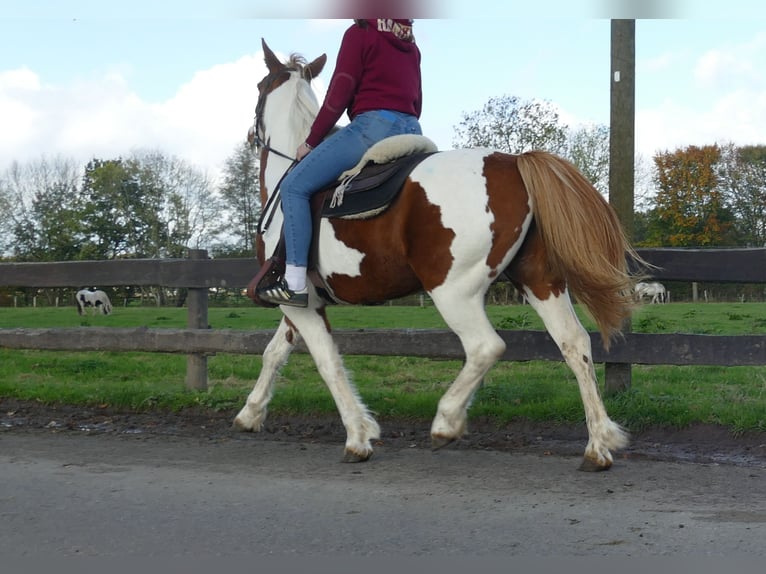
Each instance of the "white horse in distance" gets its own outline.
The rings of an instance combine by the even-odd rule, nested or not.
[[[92,291],[87,289],[82,289],[76,293],[76,301],[79,315],[85,315],[88,307],[92,308],[92,315],[100,312],[105,315],[111,314],[112,309],[112,305],[106,293],[101,290],[96,290]]]
[[[644,297],[651,297],[651,304],[662,303],[667,303],[667,292],[665,286],[658,282],[653,282],[649,283],[645,282],[640,282],[636,284],[635,289],[636,298],[640,301],[642,301]]]

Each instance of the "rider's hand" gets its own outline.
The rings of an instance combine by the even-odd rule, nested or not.
[[[304,142],[298,148],[296,152],[296,159],[299,161],[309,153],[312,149],[308,144]]]

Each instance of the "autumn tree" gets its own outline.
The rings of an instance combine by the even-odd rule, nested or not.
[[[657,193],[655,203],[654,217],[647,234],[647,244],[671,246],[722,246],[734,244],[733,233],[733,215],[725,204],[716,167],[721,157],[721,148],[715,145],[701,147],[692,146],[672,152],[659,153],[655,156]]]

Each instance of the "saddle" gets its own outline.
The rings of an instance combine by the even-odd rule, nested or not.
[[[311,209],[313,221],[313,236],[308,271],[320,294],[330,303],[337,303],[316,272],[319,220],[323,218],[368,219],[383,213],[397,197],[406,179],[415,167],[427,157],[437,151],[435,145],[428,139],[421,136],[402,135],[385,139],[371,148],[355,167],[341,174],[338,181],[314,195],[311,202]],[[285,250],[284,235],[282,231],[273,255],[263,263],[259,271],[247,286],[247,296],[257,304],[266,307],[277,306],[261,301],[257,295],[258,287],[273,284],[285,273]]]

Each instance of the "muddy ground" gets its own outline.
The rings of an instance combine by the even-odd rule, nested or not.
[[[191,409],[180,412],[132,412],[107,408],[88,408],[65,405],[47,405],[32,401],[0,399],[0,432],[40,432],[160,436],[164,435],[216,439],[242,436],[230,428],[236,411],[213,411],[202,409]],[[766,433],[751,432],[736,436],[726,428],[713,425],[695,425],[684,429],[653,428],[632,434],[630,446],[615,457],[624,458],[762,466],[766,465]],[[468,434],[449,448],[566,456],[582,454],[587,440],[585,425],[565,425],[546,423],[516,422],[499,426],[491,421],[471,420]],[[340,454],[345,440],[345,431],[338,417],[288,416],[270,414],[263,432],[247,435],[255,440],[337,444]],[[396,448],[430,448],[429,421],[379,419],[382,435],[378,445]]]

